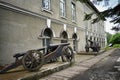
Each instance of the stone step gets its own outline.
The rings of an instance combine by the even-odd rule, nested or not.
[[[66,68],[70,67],[70,63],[68,62],[66,62],[52,67],[48,67],[48,68],[42,71],[36,72],[32,73],[34,74],[27,75],[23,77],[18,79],[19,80],[35,80],[33,79],[37,80],[35,79],[39,80],[37,79],[44,77],[53,73],[56,72],[60,71]]]

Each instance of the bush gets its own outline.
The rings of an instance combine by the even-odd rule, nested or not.
[[[114,48],[112,47],[107,46],[103,49],[106,51]]]
[[[116,44],[112,46],[114,47],[112,48],[120,48],[120,44]]]
[[[120,33],[117,33],[111,37],[110,42],[111,43],[114,45],[115,44],[120,44]]]

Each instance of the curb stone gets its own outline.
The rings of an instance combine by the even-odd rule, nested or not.
[[[104,50],[102,50],[98,52],[81,52],[77,54],[79,55],[98,55],[106,51]]]
[[[48,75],[53,73],[56,72],[60,71],[66,68],[70,67],[70,63],[68,62],[65,63],[60,65],[54,68],[48,69],[43,71],[37,72],[33,74],[26,76],[22,78],[16,79],[19,80],[37,80]]]

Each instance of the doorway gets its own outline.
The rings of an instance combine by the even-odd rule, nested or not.
[[[73,39],[73,50],[77,52],[78,43],[77,42],[77,34],[75,32],[72,37]]]

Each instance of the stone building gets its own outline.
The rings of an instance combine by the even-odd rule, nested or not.
[[[91,21],[83,21],[85,13],[89,13],[93,12],[97,13],[92,17],[94,17],[98,16],[98,11],[93,5],[91,2],[89,2],[85,4],[75,0],[0,0],[0,65],[8,64],[14,60],[12,56],[16,53],[23,52],[25,52],[29,50],[37,49],[50,44],[51,43],[55,44],[65,42],[69,42],[74,51],[78,52],[86,50],[85,49],[86,39],[90,39],[95,40],[100,42],[101,47],[105,47],[105,39],[104,22],[102,21],[99,22],[91,25]]]

